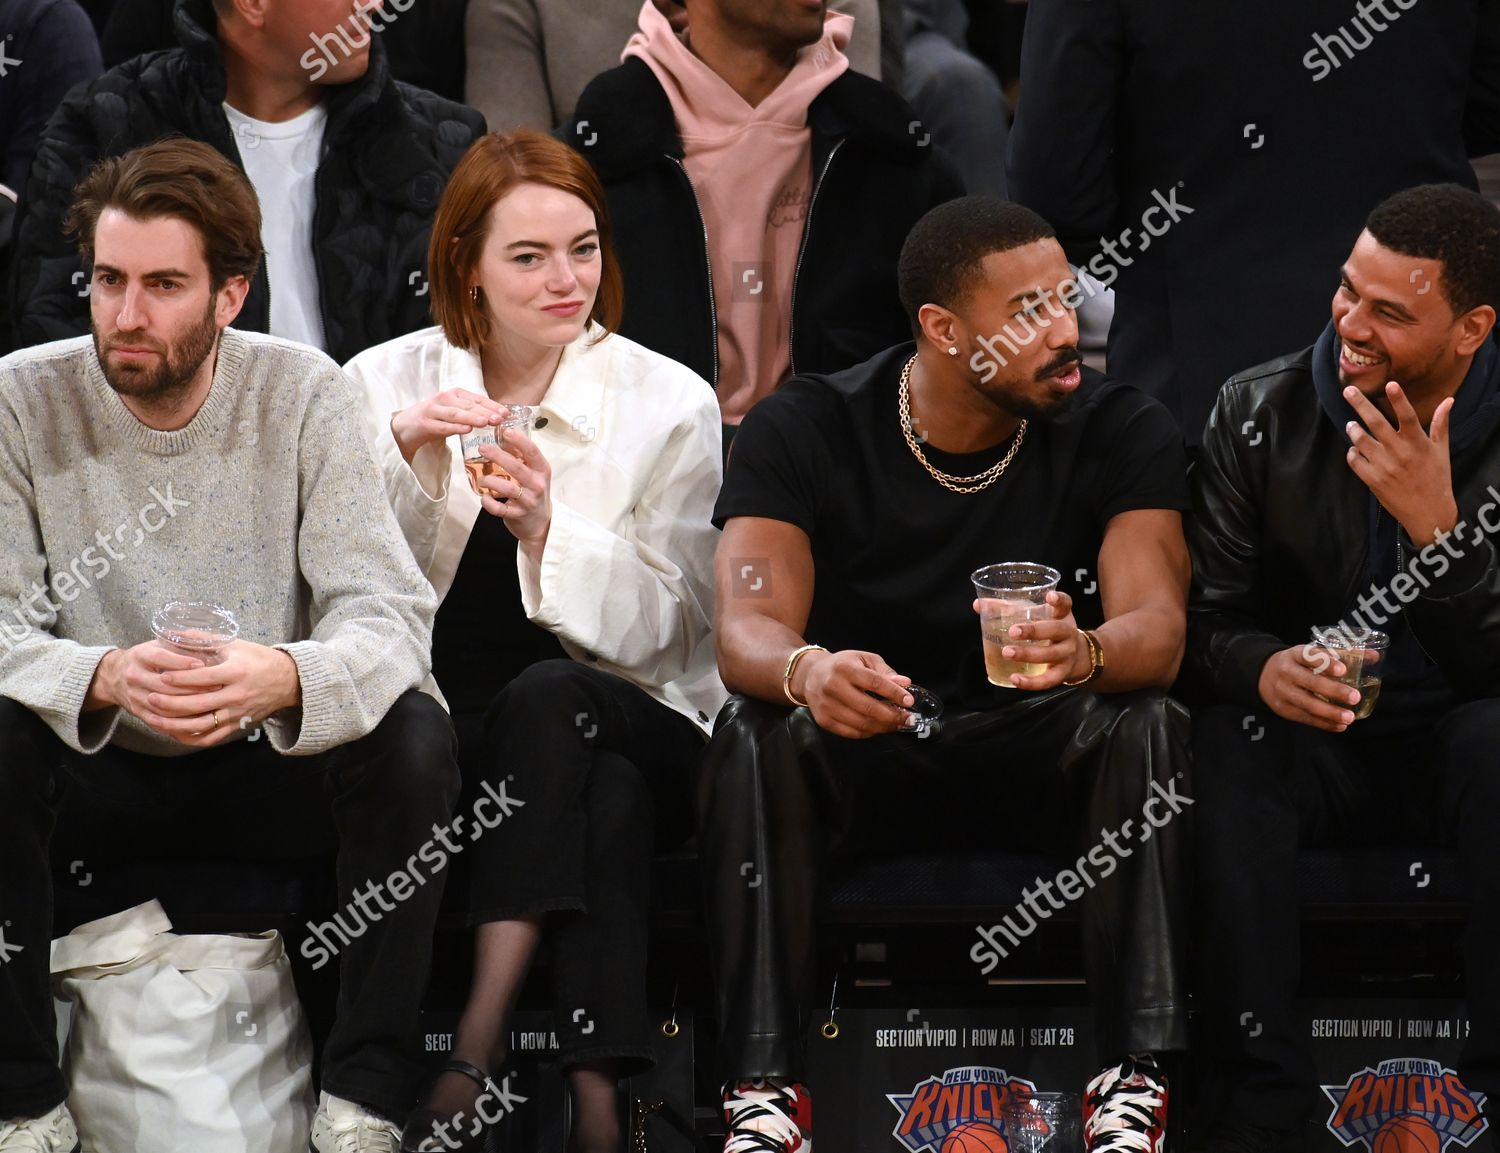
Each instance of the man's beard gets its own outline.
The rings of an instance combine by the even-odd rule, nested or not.
[[[107,382],[117,394],[144,402],[152,407],[170,407],[190,391],[194,377],[213,350],[218,334],[214,301],[212,296],[200,322],[182,332],[178,341],[163,348],[155,341],[131,338],[116,332],[106,343],[95,326],[93,331],[94,347]],[[155,364],[111,365],[109,350],[120,344],[145,346],[161,354]]]
[[[1016,418],[1039,421],[1055,420],[1067,414],[1074,405],[1076,391],[1062,394],[1050,393],[1040,398],[1025,395],[1014,380],[1001,382],[997,378],[986,385],[975,384],[996,406]],[[1075,347],[1060,353],[1058,357],[1034,374],[1031,383],[1041,383],[1072,366],[1082,364],[1082,358]]]

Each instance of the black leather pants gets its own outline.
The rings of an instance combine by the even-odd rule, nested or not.
[[[820,730],[809,713],[737,696],[724,708],[702,764],[699,786],[699,838],[710,947],[722,1034],[718,1074],[724,1079],[767,1077],[801,1080],[815,974],[817,918],[828,859],[895,852],[927,845],[1025,848],[1055,853],[1066,866],[1093,850],[1092,881],[1080,898],[1088,983],[1094,997],[1102,1055],[1111,1060],[1128,1052],[1163,1052],[1186,1049],[1186,1003],[1183,985],[1187,864],[1190,841],[1189,723],[1185,708],[1157,691],[1102,697],[1084,690],[1022,696],[1003,710],[952,715],[938,734],[924,740],[904,733],[851,742]],[[1101,836],[1113,833],[1117,852]]]

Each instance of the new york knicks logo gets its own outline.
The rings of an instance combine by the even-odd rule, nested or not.
[[[1321,1086],[1334,1105],[1326,1127],[1347,1147],[1363,1144],[1367,1153],[1443,1153],[1452,1142],[1466,1148],[1489,1126],[1481,1111],[1486,1095],[1465,1088],[1455,1071],[1443,1067],[1440,1062],[1418,1057],[1384,1060],[1375,1069],[1366,1068],[1352,1075],[1344,1086]]]
[[[901,1115],[892,1133],[912,1153],[1010,1153],[1003,1120],[1003,1111],[1014,1089],[1036,1092],[1033,1082],[1008,1076],[1004,1070],[986,1066],[965,1066],[946,1070],[940,1077],[932,1076],[916,1085],[909,1094],[887,1094],[888,1099]]]

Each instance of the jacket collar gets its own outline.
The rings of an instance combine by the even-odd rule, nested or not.
[[[217,37],[217,21],[211,0],[177,0],[174,16],[174,28],[205,100],[216,107],[224,102],[227,92],[227,81],[222,47]],[[380,35],[372,35],[368,68],[363,77],[349,84],[329,87],[325,101],[328,114],[330,135],[346,120],[382,100],[394,96],[394,88]]]
[[[1500,423],[1500,333],[1494,333],[1476,353],[1450,413],[1450,453],[1456,456],[1484,438]],[[1358,419],[1355,411],[1344,398],[1338,376],[1339,337],[1331,321],[1314,346],[1312,357],[1312,375],[1320,406],[1346,445],[1350,443],[1345,429],[1348,423]]]
[[[649,166],[665,156],[681,160],[683,148],[669,99],[647,63],[633,56],[591,83],[581,99],[567,141],[585,153],[606,181]],[[833,81],[809,106],[808,121],[813,135],[815,159],[822,157],[839,140],[849,140],[915,165],[929,154],[920,125],[900,96],[882,84],[848,70]]]
[[[607,368],[601,362],[609,337],[597,344],[590,343],[604,331],[594,322],[584,332],[564,349],[555,374],[537,410],[537,418],[547,418],[547,431],[562,436],[572,435],[583,441],[592,440],[600,425],[608,376]],[[475,351],[461,349],[444,340],[439,369],[440,391],[460,387],[482,396],[486,394],[480,357]]]

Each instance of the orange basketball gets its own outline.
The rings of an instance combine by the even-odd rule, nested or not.
[[[1008,1153],[1007,1143],[1001,1133],[990,1125],[978,1122],[968,1122],[958,1126],[949,1133],[942,1144],[941,1153]]]
[[[1381,1126],[1375,1135],[1372,1145],[1372,1153],[1439,1153],[1441,1143],[1439,1135],[1429,1121],[1419,1115],[1403,1114],[1392,1118]]]

